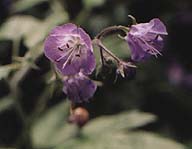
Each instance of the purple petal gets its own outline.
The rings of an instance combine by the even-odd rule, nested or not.
[[[163,37],[162,39],[161,35],[167,35],[166,27],[165,26],[158,18],[152,20],[148,23],[141,23],[136,25],[132,25],[128,34],[125,39],[126,39],[130,47],[131,52],[131,56],[133,60],[138,61],[142,60],[149,57],[151,55],[153,55],[157,57],[158,53],[160,55],[162,54],[158,51],[161,51],[163,47]]]
[[[87,101],[93,96],[95,92],[97,87],[94,82],[89,79],[89,78],[85,76],[81,73],[78,74],[74,76],[71,76],[64,79],[64,83],[63,92],[67,94],[68,98],[74,102],[80,102]]]
[[[76,53],[73,54],[71,58],[68,62],[68,64],[67,62],[65,66],[63,69],[63,65],[66,61],[66,59],[62,59],[59,63],[56,63],[56,65],[58,69],[62,74],[67,75],[72,75],[77,73],[81,71],[83,73],[88,75],[92,73],[95,68],[96,64],[94,55],[93,54],[90,50],[84,49],[82,54],[77,56]]]
[[[80,36],[83,40],[87,46],[91,51],[93,51],[92,42],[90,37],[89,36],[82,28],[79,27],[74,30],[73,31],[74,35],[75,34],[81,35]]]
[[[45,41],[44,50],[45,55],[56,65],[58,70],[64,75],[73,75],[80,72],[80,71],[84,73],[85,74],[91,74],[95,68],[96,64],[94,55],[93,54],[92,42],[88,34],[82,29],[73,24],[69,23],[64,25],[57,27],[53,29]]]
[[[52,35],[57,36],[64,36],[66,34],[73,33],[71,32],[77,28],[77,26],[76,25],[71,23],[66,23],[68,24],[63,24],[65,25],[55,27],[50,33],[51,37]]]
[[[139,61],[144,60],[144,59],[149,57],[149,56],[142,48],[137,42],[131,35],[128,35],[128,39],[127,39],[131,52],[131,56],[132,60],[137,61]]]
[[[159,50],[161,49],[158,49],[154,48],[160,46],[156,44],[159,42],[154,42],[154,40],[157,41],[155,39],[151,41],[147,42],[149,41],[145,41],[145,39],[139,38],[135,38],[135,44],[136,42],[138,46],[144,51],[149,54],[157,56],[159,54],[160,54]],[[154,45],[155,43],[155,47]]]
[[[138,38],[143,40],[149,45],[156,49],[156,50],[161,51],[163,47],[164,43],[163,39],[160,35],[149,32],[150,33],[145,34],[145,36],[139,37]],[[144,50],[146,51],[146,47]]]
[[[58,47],[62,44],[60,40],[62,38],[60,38],[53,36],[48,36],[46,40],[45,41],[44,46],[44,50],[45,56],[49,58],[52,62],[55,62],[63,53],[62,51],[58,50]]]
[[[160,36],[158,36],[158,37],[151,41],[149,44],[151,44],[151,46],[152,46],[159,51],[162,51],[164,43],[163,38]]]
[[[85,75],[86,74],[90,74],[91,71],[91,74],[94,70],[96,66],[96,62],[95,57],[93,53],[94,52],[88,51],[88,54],[87,63],[84,63],[84,67],[88,68],[83,70],[85,71],[83,71]]]
[[[168,35],[165,25],[157,18],[153,19],[148,23],[152,26],[149,32],[161,35]]]
[[[152,26],[152,24],[146,23],[142,23],[134,25],[131,26],[129,34],[131,34],[135,36],[142,36],[146,34],[151,28]]]
[[[134,25],[131,26],[131,29],[129,33],[133,34],[137,36],[142,36],[150,32],[151,33],[162,35],[168,35],[165,25],[157,18],[154,18],[156,19],[152,19],[149,23],[141,23]]]

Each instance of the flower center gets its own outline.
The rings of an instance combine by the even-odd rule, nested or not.
[[[71,62],[74,58],[75,57],[76,57],[80,58],[81,56],[81,50],[84,45],[85,45],[84,41],[81,40],[80,36],[76,35],[71,36],[67,35],[66,34],[65,40],[64,38],[65,44],[63,46],[59,47],[58,46],[58,50],[62,51],[63,53],[56,61],[56,62],[60,62],[61,59],[62,61],[62,59],[67,57],[67,58],[63,65],[63,69],[66,65],[66,64],[70,64]]]
[[[76,35],[66,35],[64,38],[63,42],[66,44],[64,44],[59,47],[58,46],[58,50],[63,51],[65,53],[67,53],[71,51],[75,51],[74,50],[78,52],[79,51],[81,46],[85,45],[83,41],[81,40],[80,36]]]
[[[84,44],[80,37],[78,36],[71,36],[71,39],[68,40],[67,45],[69,49],[70,47],[74,49],[76,49],[80,46]]]

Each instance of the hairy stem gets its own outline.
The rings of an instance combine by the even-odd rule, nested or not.
[[[100,48],[100,52],[102,67],[104,64],[104,60],[103,51],[101,47]]]
[[[121,59],[120,59],[109,50],[107,49],[99,39],[95,39],[94,38],[93,43],[99,47],[101,51],[102,50],[104,51],[109,55],[115,60],[116,60],[117,63],[120,63],[121,61]],[[102,53],[103,52],[101,52],[101,53]]]
[[[95,38],[100,39],[106,35],[110,33],[116,31],[114,32],[118,31],[122,31],[126,33],[129,32],[129,28],[124,26],[118,25],[120,26],[111,26],[104,29],[99,33],[97,35]]]

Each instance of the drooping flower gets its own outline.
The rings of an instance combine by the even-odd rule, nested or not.
[[[64,85],[63,89],[64,93],[68,96],[68,98],[74,102],[80,102],[87,101],[92,97],[95,92],[97,87],[95,83],[82,73],[81,72],[73,76],[65,76],[63,82],[64,80]]]
[[[132,25],[129,32],[125,38],[129,45],[131,52],[131,56],[132,60],[136,61],[140,61],[145,59],[152,55],[156,56],[161,55],[160,51],[162,50],[163,46],[163,36],[168,34],[165,26],[158,18],[154,18],[156,19],[152,19],[149,23],[142,23],[134,25]]]
[[[74,75],[80,72],[80,71],[85,74],[91,74],[95,68],[96,63],[95,62],[95,57],[94,57],[92,45],[91,40],[88,34],[81,28],[71,23],[70,23],[57,27],[53,29],[45,41],[44,50],[45,55],[54,63],[59,71],[64,75]]]

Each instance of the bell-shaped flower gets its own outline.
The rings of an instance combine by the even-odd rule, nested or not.
[[[162,54],[160,53],[163,47],[163,36],[168,34],[165,26],[158,18],[154,18],[156,19],[152,19],[149,23],[142,23],[130,26],[130,30],[125,38],[129,45],[131,52],[131,56],[132,60],[136,61],[140,61],[145,59],[152,55],[157,56]]]
[[[46,56],[47,57],[54,63],[55,63],[56,67],[59,71],[61,73],[64,75],[74,75],[80,72],[80,71],[85,74],[87,75],[92,73],[95,68],[96,64],[95,59],[93,52],[93,49],[90,37],[89,36],[83,29],[71,23],[66,24],[61,26],[58,26],[51,31],[46,40],[44,46],[44,52]]]
[[[89,99],[93,96],[95,92],[97,87],[95,83],[82,73],[81,72],[73,76],[65,76],[63,79],[64,85],[63,90],[64,92],[68,97],[71,101],[78,103],[85,101],[89,101]]]

